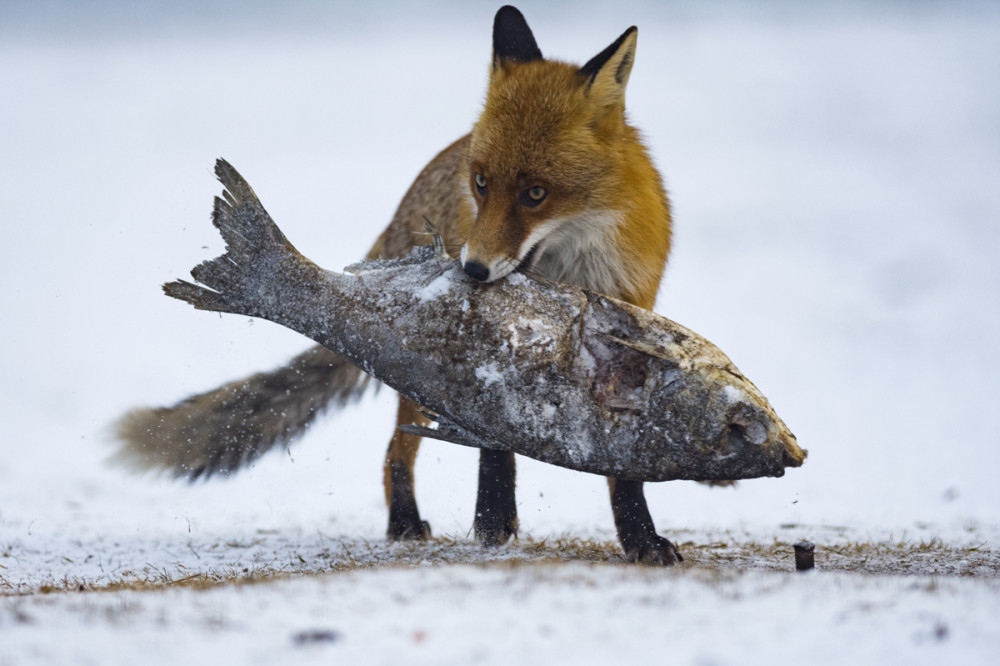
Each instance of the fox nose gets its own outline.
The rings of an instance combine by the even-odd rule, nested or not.
[[[466,274],[475,279],[482,282],[486,281],[489,277],[490,271],[488,267],[481,263],[476,261],[466,261],[463,266],[463,269]]]

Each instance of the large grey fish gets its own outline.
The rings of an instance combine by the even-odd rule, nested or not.
[[[656,314],[589,291],[520,274],[486,285],[474,281],[436,245],[419,248],[403,259],[367,261],[339,273],[321,269],[297,251],[277,227],[245,180],[224,160],[217,161],[216,174],[226,189],[215,201],[213,221],[226,242],[227,252],[192,269],[196,284],[180,280],[163,285],[166,293],[202,309],[269,319],[301,333],[342,356],[402,394],[425,407],[438,428],[408,427],[414,433],[470,446],[511,451],[552,464],[621,479],[653,481],[684,479],[717,481],[783,475],[785,467],[802,465],[806,453],[760,392],[716,346],[694,332]]]

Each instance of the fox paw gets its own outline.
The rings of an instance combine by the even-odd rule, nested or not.
[[[431,536],[431,529],[428,521],[417,519],[413,520],[394,520],[390,519],[387,531],[387,538],[392,541],[412,541],[429,539]]]
[[[638,543],[626,545],[622,544],[626,560],[632,563],[636,563],[655,566],[671,566],[683,561],[683,557],[675,545],[667,539],[658,535],[652,535],[642,538]]]
[[[474,531],[476,539],[482,546],[490,548],[504,545],[517,534],[518,522],[516,515],[506,515],[502,512],[494,512],[477,513],[474,523]]]

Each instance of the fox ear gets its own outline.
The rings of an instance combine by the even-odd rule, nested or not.
[[[637,27],[631,26],[618,39],[580,68],[577,72],[587,79],[590,93],[595,99],[600,100],[607,106],[624,102],[624,94],[634,60],[637,38]]]
[[[526,62],[541,60],[543,56],[527,23],[520,11],[509,5],[500,8],[495,16],[493,31],[493,65],[494,71],[505,61]]]

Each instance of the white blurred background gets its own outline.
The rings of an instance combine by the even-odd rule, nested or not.
[[[233,480],[190,486],[162,479],[137,478],[105,465],[108,424],[131,405],[168,403],[239,376],[279,364],[309,343],[274,324],[195,311],[162,295],[158,286],[222,251],[208,214],[219,187],[210,168],[222,155],[246,176],[276,221],[300,250],[326,268],[339,268],[362,257],[424,162],[471,127],[483,100],[496,2],[363,3],[295,1],[92,2],[5,0],[0,5],[0,299],[3,432],[0,436],[0,534],[15,535],[147,534],[301,526],[302,530],[379,538],[385,527],[380,465],[393,423],[394,397],[387,389],[350,410],[326,418],[287,454],[273,454]],[[835,525],[929,537],[1000,524],[1000,437],[995,414],[1000,378],[1000,5],[993,2],[756,3],[622,2],[520,2],[544,54],[582,64],[634,23],[641,29],[627,105],[664,174],[675,210],[675,246],[656,310],[716,341],[765,393],[811,455],[804,468],[721,491],[683,482],[646,486],[659,529],[738,527],[768,531],[784,524]],[[604,480],[519,459],[521,531],[532,534],[613,535]],[[474,507],[476,452],[428,441],[418,461],[417,497],[436,534],[467,535]]]

